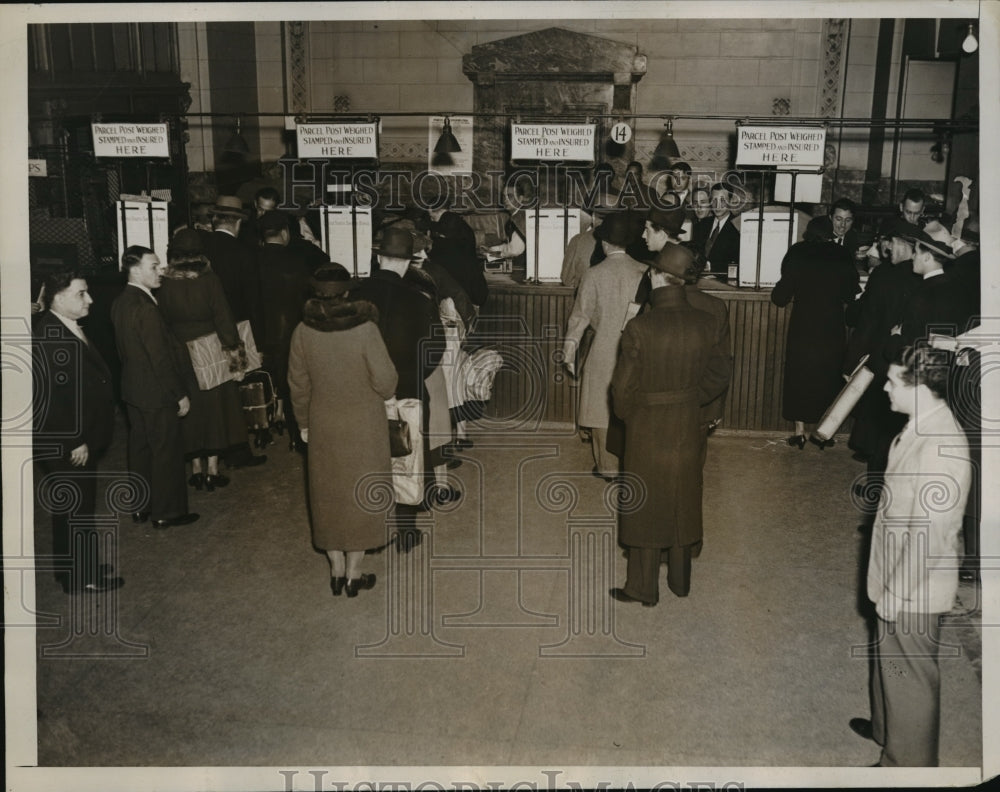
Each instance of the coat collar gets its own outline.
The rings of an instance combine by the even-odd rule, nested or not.
[[[684,285],[669,285],[653,289],[650,294],[650,301],[653,308],[674,308],[688,305],[685,289]]]
[[[378,311],[374,304],[364,300],[343,301],[315,298],[311,298],[305,302],[303,310],[303,324],[320,332],[333,332],[347,330],[369,321],[378,323]]]

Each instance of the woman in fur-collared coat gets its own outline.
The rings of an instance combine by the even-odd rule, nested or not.
[[[391,461],[385,400],[395,395],[397,374],[379,330],[377,308],[368,301],[352,299],[350,292],[357,284],[343,267],[333,264],[316,271],[303,312],[303,320],[292,333],[288,371],[290,395],[302,440],[308,443],[308,482],[314,546],[327,552],[331,568],[331,590],[335,596],[346,590],[348,597],[373,586],[376,576],[359,572],[365,550],[387,544],[385,508],[378,511],[365,481],[368,476],[382,477],[391,485]]]
[[[240,342],[238,331],[220,280],[203,252],[201,234],[185,228],[171,238],[168,248],[168,265],[156,296],[163,317],[173,334],[186,350],[186,342],[217,332],[223,349],[235,354]],[[247,429],[239,396],[238,382],[229,381],[209,390],[199,390],[192,366],[188,365],[186,373],[189,379],[190,411],[181,421],[186,459],[191,461],[192,472],[188,485],[210,491],[228,484],[229,478],[219,473],[218,457],[229,449],[247,441]]]

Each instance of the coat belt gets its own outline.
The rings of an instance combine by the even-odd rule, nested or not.
[[[689,388],[691,389],[654,392],[641,392],[636,395],[636,401],[641,405],[645,406],[666,405],[697,401],[698,395],[698,388]]]

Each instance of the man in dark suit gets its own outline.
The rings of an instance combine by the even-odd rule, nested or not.
[[[923,278],[904,305],[898,334],[900,346],[908,346],[932,333],[955,336],[964,332],[973,316],[978,312],[978,306],[973,304],[967,290],[952,278],[946,276],[945,267],[955,261],[955,255],[949,245],[930,236],[926,231],[912,226],[906,238],[914,244],[913,272]]]
[[[253,331],[263,358],[264,367],[271,375],[275,392],[279,400],[276,422],[283,421],[289,430],[290,447],[305,452],[305,445],[300,443],[297,423],[291,407],[288,381],[288,360],[292,333],[300,321],[311,274],[310,267],[299,253],[290,247],[291,234],[288,215],[278,210],[270,210],[260,217],[258,224],[264,243],[258,251],[258,263],[261,292],[265,296]]]
[[[52,511],[53,554],[56,568],[55,575],[66,593],[99,593],[119,588],[125,581],[120,577],[108,577],[99,562],[98,535],[92,524],[97,505],[97,462],[112,440],[114,420],[114,393],[110,371],[98,351],[89,342],[77,322],[88,315],[92,302],[86,281],[77,272],[50,273],[44,280],[43,305],[47,310],[40,315],[34,327],[36,381],[35,441],[36,455],[53,487],[71,487],[76,496],[72,513]],[[49,489],[43,482],[39,488],[43,492]]]
[[[235,321],[250,319],[260,300],[260,292],[255,263],[256,249],[241,237],[241,229],[248,218],[236,196],[219,196],[212,210],[212,231],[203,235],[204,251],[220,280]]]
[[[481,307],[486,301],[488,294],[488,286],[485,278],[483,261],[477,257],[475,234],[469,225],[458,215],[441,206],[428,210],[430,221],[428,229],[432,244],[429,254],[430,261],[444,268],[461,287],[476,306]]]
[[[150,491],[150,507],[148,512],[138,512],[132,516],[139,523],[151,517],[154,528],[164,528],[188,524],[197,520],[200,515],[188,512],[183,442],[180,421],[190,410],[188,391],[194,376],[186,351],[168,329],[151,290],[159,288],[163,268],[156,253],[140,245],[125,249],[121,263],[128,276],[127,285],[112,305],[111,316],[115,331],[116,343],[122,363],[122,399],[126,403],[130,427],[129,438],[129,465],[131,470],[148,483]]]
[[[849,251],[852,258],[856,260],[866,257],[868,244],[863,244],[861,235],[853,227],[856,211],[855,203],[848,198],[842,197],[833,202],[830,207],[830,213],[824,218],[816,218],[816,225],[810,224],[810,229],[816,236],[829,240]]]
[[[731,211],[733,206],[733,195],[728,185],[720,182],[711,186],[711,216],[697,222],[694,231],[694,241],[707,263],[707,272],[723,282],[727,282],[729,278],[729,267],[738,264],[740,253],[740,232],[735,225]]]
[[[866,364],[875,376],[854,410],[855,421],[848,446],[867,462],[868,491],[864,493],[866,503],[875,503],[887,462],[890,444],[906,420],[892,410],[884,389],[888,370],[888,359],[892,328],[901,322],[905,303],[921,281],[913,270],[913,244],[908,239],[917,228],[895,218],[882,231],[892,239],[891,261],[875,268],[858,303],[857,321],[848,343],[842,372],[846,378],[856,367],[865,353],[869,356]]]
[[[238,198],[234,196],[219,196],[212,209],[212,231],[203,234],[203,246],[213,271],[219,276],[225,296],[236,322],[254,319],[260,310],[261,293],[257,263],[257,250],[245,240],[240,238],[240,231],[247,217]],[[229,467],[252,467],[266,462],[266,455],[254,456],[248,442],[244,442],[227,451],[225,459]]]

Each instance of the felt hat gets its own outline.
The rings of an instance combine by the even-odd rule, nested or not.
[[[955,257],[950,245],[932,238],[927,232],[915,225],[904,222],[891,236],[905,239],[914,243],[918,243],[947,259],[954,259]]]
[[[187,228],[182,228],[175,233],[169,241],[167,254],[168,260],[203,255],[204,251],[202,233],[195,229]]]
[[[652,267],[660,271],[668,273],[689,282],[694,282],[697,278],[698,270],[694,254],[686,247],[680,244],[668,243],[663,248],[650,263]]]
[[[594,231],[594,237],[601,241],[606,241],[613,245],[624,248],[635,241],[636,225],[627,212],[617,212],[608,215]]]
[[[379,254],[395,258],[406,259],[412,258],[414,250],[414,242],[412,233],[404,228],[389,226],[383,230],[380,244],[372,246]]]
[[[309,286],[312,297],[317,298],[324,298],[337,296],[356,287],[361,281],[354,278],[346,268],[335,262],[330,262],[329,264],[325,264],[316,269],[309,281]]]
[[[222,215],[238,217],[246,219],[247,213],[244,211],[242,202],[237,196],[231,195],[220,195],[217,198],[213,207],[213,213],[217,215]]]
[[[685,212],[682,208],[668,209],[664,209],[653,207],[648,212],[645,219],[653,223],[667,231],[669,235],[676,236],[682,233],[682,227],[685,220]]]
[[[257,225],[262,232],[278,232],[289,229],[289,217],[282,211],[272,209],[263,213],[257,221]]]

